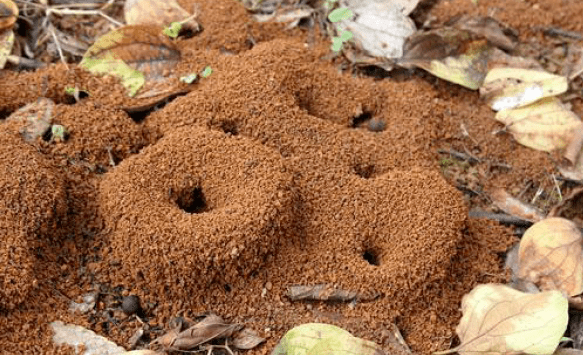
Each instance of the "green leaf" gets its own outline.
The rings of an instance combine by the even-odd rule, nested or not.
[[[163,33],[169,37],[174,38],[178,37],[178,35],[182,28],[182,24],[179,22],[172,22],[170,25],[163,30]]]
[[[353,13],[350,9],[346,8],[338,8],[334,10],[328,15],[328,19],[333,23],[348,19],[352,17],[353,17]]]
[[[313,323],[309,323],[295,327],[287,332],[270,355],[369,355],[373,355],[382,353],[380,346],[372,342],[354,336],[344,329],[329,324]]]
[[[109,74],[119,78],[122,84],[129,92],[129,96],[133,98],[146,81],[143,73],[133,69],[120,59],[115,59],[112,55],[108,55],[103,58],[98,58],[96,59],[87,57],[82,60],[80,65],[89,71],[95,74]]]
[[[349,31],[343,31],[340,35],[340,37],[344,43],[345,42],[351,40],[353,37],[353,33]]]
[[[205,78],[209,77],[212,73],[212,68],[210,66],[206,66],[203,70],[201,74],[202,77]]]
[[[332,45],[331,47],[333,51],[338,52],[342,49],[343,43],[343,41],[338,37],[333,37],[332,40]]]

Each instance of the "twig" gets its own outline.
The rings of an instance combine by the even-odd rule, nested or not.
[[[479,163],[482,161],[481,160],[475,157],[468,154],[467,154],[452,150],[438,149],[438,153],[444,154],[448,154],[462,160],[466,160],[470,162],[471,163]]]
[[[8,55],[10,56],[7,56],[7,61],[15,65],[21,66],[27,68],[35,69],[40,68],[46,66],[46,64],[42,62],[31,59],[26,58],[12,55]]]
[[[581,33],[574,31],[563,30],[563,29],[552,27],[548,27],[550,28],[539,28],[539,30],[542,30],[543,34],[553,37],[565,37],[577,40],[581,40],[583,39],[583,35]]]
[[[103,17],[117,26],[123,26],[123,24],[117,21],[104,13],[100,10],[74,10],[67,8],[61,10],[53,8],[48,8],[46,12],[46,17],[50,16],[50,14],[54,13],[60,15],[98,15]]]
[[[508,225],[512,225],[520,227],[530,227],[533,223],[533,222],[514,216],[506,214],[500,213],[493,213],[477,209],[471,209],[468,214],[470,218],[482,218],[497,221],[500,223]]]
[[[54,41],[61,60],[64,65],[65,65],[68,71],[69,68],[61,48],[60,44],[53,27],[50,23],[48,28],[52,36]]]

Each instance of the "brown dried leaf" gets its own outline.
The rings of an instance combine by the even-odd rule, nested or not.
[[[237,324],[228,324],[223,321],[221,317],[211,314],[198,323],[187,329],[181,332],[177,332],[178,327],[166,334],[162,337],[155,340],[154,344],[160,344],[168,348],[178,350],[190,350],[200,345],[211,341],[215,339],[227,338],[231,337],[233,333],[241,329],[243,325]]]
[[[517,199],[512,196],[502,188],[498,188],[490,191],[490,196],[494,204],[503,211],[508,214],[514,216],[533,222],[537,222],[544,219],[544,215],[533,206],[523,202]]]
[[[193,15],[184,9],[174,0],[127,0],[124,5],[124,15],[127,24],[132,25],[143,24],[156,25],[161,27],[165,27],[169,25],[173,22],[181,22],[187,20],[181,26],[195,32],[200,31],[200,25],[195,19]]]
[[[299,285],[288,287],[287,296],[293,301],[314,301],[337,302],[350,302],[357,299],[360,300],[368,300],[376,298],[376,296],[368,296],[362,295],[354,291],[338,289],[334,288],[334,286],[327,284],[320,284],[316,285],[308,286],[303,285]]]
[[[241,350],[248,350],[253,348],[264,342],[266,339],[261,337],[254,331],[250,329],[246,328],[241,331],[237,333],[237,334],[232,341],[230,345]]]
[[[0,32],[7,29],[11,29],[18,18],[19,12],[17,5],[11,0],[0,0]]]
[[[30,103],[11,114],[6,120],[8,122],[13,121],[21,123],[20,132],[24,140],[30,143],[35,141],[49,131],[51,127],[53,110],[55,105],[53,101],[47,98],[39,98],[37,101]]]
[[[568,195],[557,205],[551,209],[549,213],[549,217],[562,217],[570,220],[576,224],[579,228],[583,228],[583,187],[578,187],[580,188],[576,188]]]
[[[573,180],[583,180],[583,128],[576,130],[570,142],[565,149],[563,156],[565,158],[559,167],[559,170],[563,176]]]
[[[551,217],[536,223],[527,230],[521,239],[519,251],[519,278],[535,283],[542,290],[560,290],[571,296],[580,295],[583,291],[583,265],[582,244],[583,238],[580,231],[572,221],[558,217]]]
[[[0,34],[0,69],[3,69],[13,49],[15,36],[13,30],[6,30]]]
[[[431,31],[415,34],[407,39],[404,49],[404,56],[396,62],[400,65],[407,68],[415,66],[423,69],[438,77],[474,90],[480,87],[486,75],[489,57],[493,47],[487,40],[468,31],[450,27],[445,27]]]
[[[464,15],[455,21],[452,25],[459,29],[468,31],[478,36],[486,39],[495,46],[508,51],[514,50],[516,43],[504,33],[499,22],[491,17],[472,17]]]
[[[101,37],[88,49],[80,65],[94,74],[105,75],[112,75],[119,78],[124,86],[129,90],[129,95],[134,96],[145,85],[147,89],[165,82],[180,59],[180,52],[170,40],[157,26],[136,25],[119,28]]]

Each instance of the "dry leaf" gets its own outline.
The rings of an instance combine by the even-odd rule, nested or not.
[[[519,251],[519,278],[535,283],[542,290],[561,290],[571,297],[583,293],[583,272],[582,235],[575,223],[564,218],[552,217],[536,223],[527,230],[521,239]]]
[[[15,38],[12,30],[8,30],[0,33],[0,69],[3,69],[7,61],[8,57],[12,52],[13,47]]]
[[[327,284],[320,284],[316,285],[308,286],[300,285],[288,287],[287,294],[291,301],[317,301],[340,302],[350,302],[358,298],[360,298],[358,293],[355,291],[336,289],[331,285]]]
[[[553,207],[549,213],[548,217],[560,217],[568,219],[576,224],[579,228],[583,228],[583,187],[579,187],[574,189],[557,205]]]
[[[513,197],[502,188],[498,188],[490,191],[490,197],[495,205],[507,214],[518,217],[531,222],[537,222],[543,219],[544,215],[533,206],[525,203]]]
[[[407,67],[415,66],[425,70],[438,77],[474,90],[479,88],[485,78],[489,58],[492,47],[486,39],[478,38],[470,32],[447,27],[432,31],[417,34],[410,37],[405,46],[403,57],[397,61],[400,66]]]
[[[136,25],[119,28],[101,37],[89,48],[80,64],[84,68],[95,74],[108,74],[119,78],[124,86],[129,90],[129,95],[133,96],[147,83],[154,85],[158,82],[164,82],[180,59],[180,53],[173,43],[156,26]]]
[[[0,0],[0,32],[8,29],[12,29],[13,26],[18,18],[19,12],[17,5],[11,0]]]
[[[226,338],[232,337],[233,333],[241,329],[243,325],[237,324],[228,324],[223,321],[221,317],[211,314],[198,323],[181,332],[178,332],[178,327],[161,337],[155,340],[152,344],[160,344],[170,349],[179,350],[190,350],[200,345],[211,341],[215,339]]]
[[[118,354],[120,355],[166,355],[166,353],[149,350],[131,350],[133,351],[129,351]]]
[[[404,54],[402,49],[406,38],[414,33],[416,29],[414,23],[410,18],[403,14],[403,5],[398,3],[384,0],[339,0],[340,7],[350,9],[354,15],[352,19],[343,20],[337,23],[339,31],[349,31],[354,35],[353,40],[358,48],[360,48],[372,57],[399,58]]]
[[[53,114],[55,105],[53,101],[47,98],[39,98],[37,101],[30,103],[11,114],[6,120],[9,122],[14,121],[20,122],[20,133],[25,141],[31,143],[36,141],[40,137],[46,134],[51,128]]]
[[[548,291],[535,294],[529,294],[518,291],[504,285],[490,284],[484,284],[476,287],[462,299],[462,308],[463,316],[456,330],[461,343],[458,347],[447,351],[439,352],[433,354],[444,354],[457,352],[461,355],[527,354],[544,355],[552,354],[559,343],[566,329],[568,320],[568,300],[558,291]]]
[[[175,0],[126,0],[124,7],[124,15],[127,25],[134,25],[141,24],[156,25],[164,28],[174,22],[179,22],[186,21],[181,26],[195,32],[200,31],[200,26],[191,13],[182,8]]]
[[[562,175],[573,180],[583,180],[583,127],[576,130],[570,142],[566,148],[563,157],[565,158],[558,168]]]
[[[472,17],[465,15],[463,15],[450,25],[463,31],[468,31],[476,35],[481,38],[484,38],[493,45],[504,50],[509,51],[513,50],[516,45],[515,41],[510,38],[504,33],[500,24],[498,21],[491,17]]]
[[[575,133],[583,127],[581,121],[577,115],[563,105],[558,98],[549,97],[528,106],[510,110],[504,110],[497,113],[495,119],[505,124],[507,129],[519,143],[531,148],[544,151],[550,151],[563,148],[568,145],[573,138]]]
[[[344,329],[329,324],[313,323],[298,326],[288,331],[280,341],[270,355],[385,355],[380,346],[370,341],[355,337]]]
[[[266,341],[266,339],[259,336],[255,331],[246,328],[241,331],[234,337],[230,343],[232,346],[241,350],[248,350],[253,348]]]
[[[568,87],[568,82],[566,77],[556,75],[540,70],[533,70],[518,68],[493,68],[488,72],[480,89],[480,94],[489,104],[495,111],[507,110],[525,106],[544,98],[558,95],[567,91]]]

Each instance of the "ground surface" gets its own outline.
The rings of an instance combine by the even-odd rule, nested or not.
[[[17,122],[1,125],[4,145],[0,161],[6,179],[23,194],[6,199],[5,208],[17,207],[30,217],[23,222],[24,235],[16,236],[2,252],[6,268],[0,315],[0,353],[70,353],[51,344],[48,323],[57,320],[83,325],[124,346],[142,324],[134,317],[126,317],[118,308],[122,295],[139,295],[153,335],[162,333],[171,317],[212,311],[232,322],[240,322],[267,338],[267,342],[248,354],[268,354],[287,329],[306,322],[325,322],[340,326],[359,336],[384,344],[391,324],[395,322],[414,351],[424,353],[449,347],[454,341],[461,297],[479,283],[505,281],[501,256],[515,240],[511,230],[489,221],[468,218],[469,207],[489,207],[486,191],[498,187],[530,199],[539,188],[552,192],[554,164],[551,156],[518,145],[509,134],[491,134],[501,129],[489,107],[481,101],[478,94],[417,71],[376,79],[337,60],[328,60],[329,43],[313,30],[255,23],[235,0],[200,0],[202,34],[176,43],[182,55],[177,71],[186,74],[210,64],[214,73],[188,93],[146,115],[133,113],[124,89],[110,79],[96,78],[79,69],[57,65],[34,72],[0,72],[0,111],[4,117],[42,96],[55,100],[53,119],[72,131],[67,141],[23,143]],[[441,24],[457,14],[490,15],[518,31],[521,41],[551,46],[536,28],[548,26],[582,32],[583,5],[578,1],[481,1],[477,7],[468,0],[427,2],[416,12],[417,20]],[[285,295],[288,286],[323,283],[359,292],[363,299],[354,305],[292,302]],[[98,288],[102,296],[90,315],[69,312],[69,303]],[[454,163],[439,150],[465,152],[481,159],[480,164]],[[72,86],[89,89],[91,96],[73,105],[63,91]],[[573,110],[581,116],[583,106],[580,99],[573,99]],[[12,254],[21,256],[22,274],[18,274]],[[383,121],[383,131],[369,130]],[[45,178],[37,182],[32,177],[42,173]],[[1,221],[11,227],[9,215]]]

